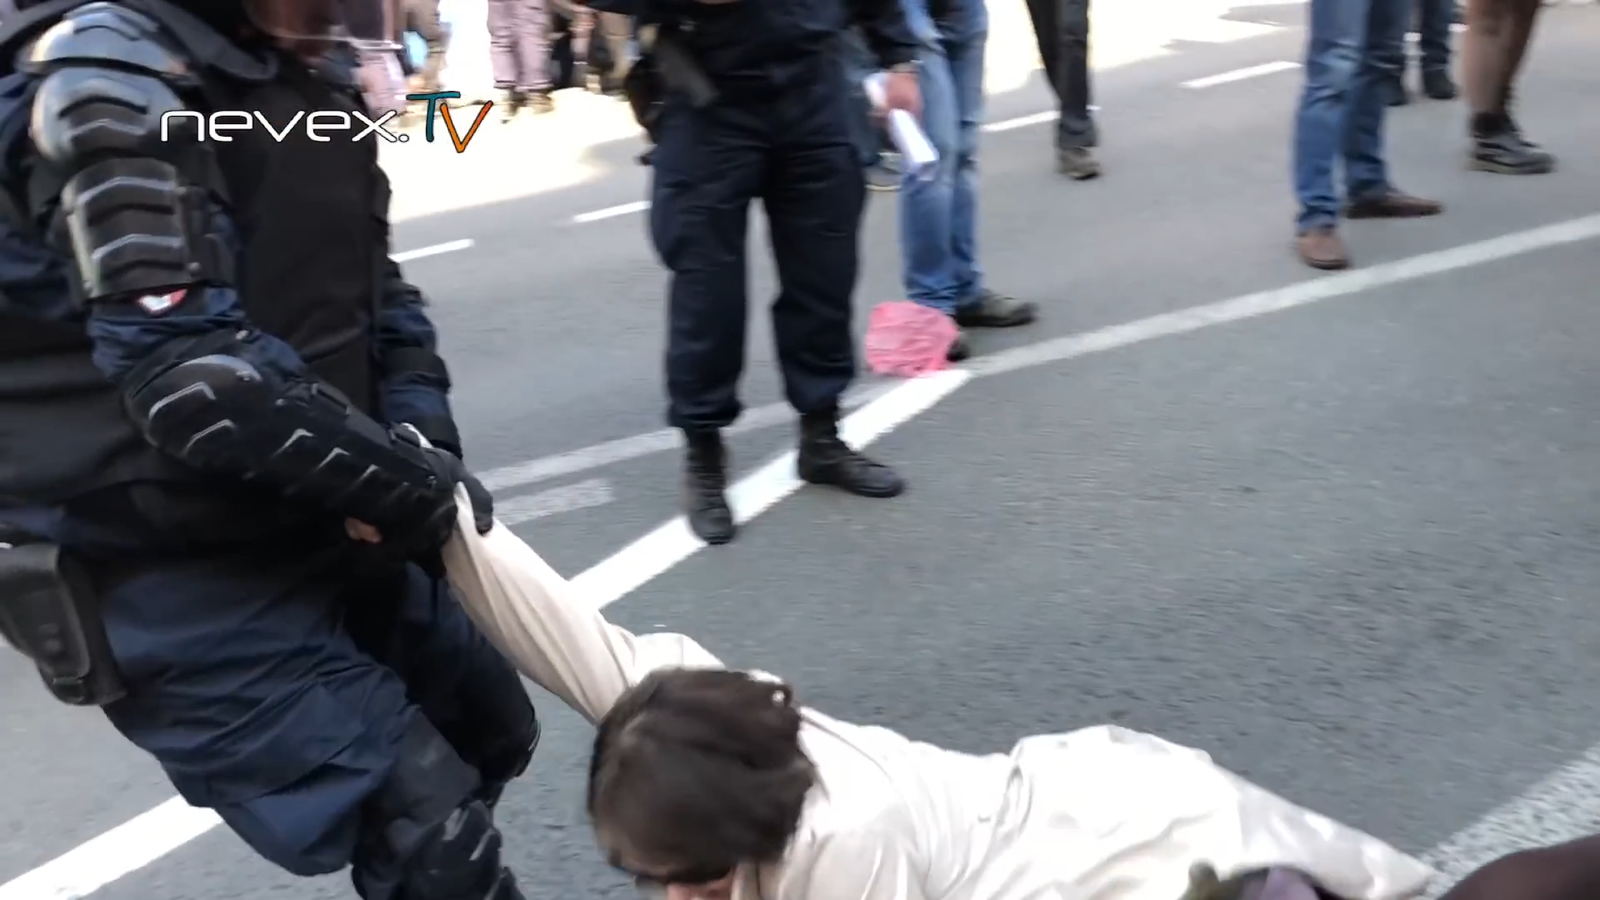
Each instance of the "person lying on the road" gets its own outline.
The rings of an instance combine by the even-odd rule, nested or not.
[[[587,802],[598,842],[614,866],[675,900],[1009,900],[1068,897],[1083,900],[1397,900],[1416,897],[1434,874],[1429,867],[1374,838],[1287,801],[1215,765],[1205,753],[1112,725],[1026,738],[1008,754],[973,756],[913,741],[885,728],[850,724],[796,704],[791,688],[761,673],[730,671],[692,639],[671,633],[636,636],[610,622],[503,525],[479,536],[467,511],[443,552],[448,579],[479,628],[530,677],[598,725]]]

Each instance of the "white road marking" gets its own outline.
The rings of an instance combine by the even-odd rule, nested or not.
[[[1431,900],[1483,863],[1520,849],[1561,843],[1600,832],[1600,747],[1599,743],[1583,755],[1451,837],[1424,856],[1442,874],[1439,883],[1425,896]]]
[[[944,399],[972,378],[1007,373],[1281,311],[1443,273],[1461,270],[1542,250],[1600,238],[1600,215],[1594,215],[1313,280],[1002,352],[977,360],[973,365],[899,383],[844,419],[843,437],[858,446],[870,443]],[[214,814],[174,799],[1,886],[0,900],[75,900],[159,859],[219,824]],[[1530,844],[1591,830],[1600,822],[1600,806],[1592,805],[1600,787],[1600,748],[1599,744],[1581,758],[1439,846],[1428,857],[1453,874]],[[612,603],[692,556],[703,546],[678,516],[573,579],[603,605]],[[728,493],[739,521],[748,522],[798,490],[792,453],[782,455],[737,482]]]
[[[585,224],[593,222],[647,211],[651,206],[650,201],[638,201],[580,214],[573,218],[574,224]]]
[[[180,798],[174,798],[106,832],[44,865],[0,886],[0,900],[77,900],[144,866],[221,824],[220,818],[213,811],[192,807]]]
[[[470,239],[463,239],[392,254],[392,259],[399,264],[412,260],[465,250],[474,246],[474,241]]]
[[[1282,72],[1300,69],[1301,63],[1281,60],[1234,70],[1183,82],[1180,86],[1191,89],[1202,89]]]
[[[610,482],[604,479],[590,479],[573,484],[561,486],[529,495],[515,497],[496,501],[496,517],[507,526],[516,525],[563,513],[607,505],[616,499]]]
[[[680,430],[668,428],[606,442],[579,449],[495,469],[479,474],[479,479],[488,490],[496,492],[588,471],[600,467],[678,449],[683,445]],[[793,422],[796,414],[786,403],[776,403],[745,410],[734,424],[723,431],[725,436],[735,436]],[[841,404],[847,411],[869,402],[888,388],[884,385],[874,385],[849,392]]]
[[[980,129],[985,133],[998,133],[1055,122],[1059,117],[1059,113],[1052,110],[983,124]],[[1099,107],[1089,107],[1093,111],[1098,111]]]
[[[572,582],[601,606],[609,605],[666,572],[707,546],[691,533],[685,518],[680,515],[575,577]],[[863,447],[914,417],[954,392],[971,377],[970,371],[951,369],[926,377],[902,382],[841,421],[841,437],[853,446]],[[795,473],[795,454],[789,451],[736,482],[727,494],[736,521],[742,524],[755,518],[798,490],[802,484]]]

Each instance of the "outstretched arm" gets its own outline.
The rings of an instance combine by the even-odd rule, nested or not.
[[[458,599],[481,630],[522,672],[592,722],[598,721],[625,691],[659,668],[724,668],[722,663],[688,636],[664,633],[639,636],[607,621],[598,607],[563,578],[507,527],[499,524],[486,535],[477,535],[469,513],[463,513],[455,536],[445,545],[443,556],[448,579]]]

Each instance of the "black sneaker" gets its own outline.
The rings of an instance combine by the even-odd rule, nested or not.
[[[869,190],[877,192],[893,192],[899,189],[902,178],[899,153],[881,152],[876,160],[866,171],[866,182]]]
[[[1098,177],[1101,173],[1101,167],[1092,150],[1086,147],[1066,147],[1057,149],[1057,172],[1074,180],[1088,180]]]
[[[1499,174],[1546,174],[1555,170],[1556,162],[1554,156],[1523,136],[1512,122],[1496,132],[1474,134],[1469,160],[1469,168]]]
[[[1448,72],[1443,70],[1423,71],[1421,78],[1423,93],[1431,99],[1444,101],[1453,100],[1458,96],[1458,89]]]
[[[958,306],[953,317],[961,328],[1006,328],[1031,324],[1037,318],[1037,304],[1022,301],[985,289],[967,303]]]
[[[950,362],[960,362],[970,358],[972,351],[965,334],[959,332],[947,350],[946,359]]]

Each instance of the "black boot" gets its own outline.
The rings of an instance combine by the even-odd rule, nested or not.
[[[878,498],[894,497],[903,492],[905,484],[893,470],[858,453],[843,442],[837,433],[837,412],[830,411],[803,415],[801,419],[799,444],[797,456],[797,473],[802,480],[812,484],[831,485],[858,496]]]
[[[1502,174],[1547,174],[1555,169],[1555,157],[1524,137],[1508,114],[1478,114],[1473,117],[1472,130],[1472,143],[1469,166],[1473,169]]]
[[[686,432],[685,478],[683,500],[683,509],[691,530],[709,545],[721,545],[732,541],[736,533],[736,526],[725,496],[726,484],[726,452],[718,431]]]

